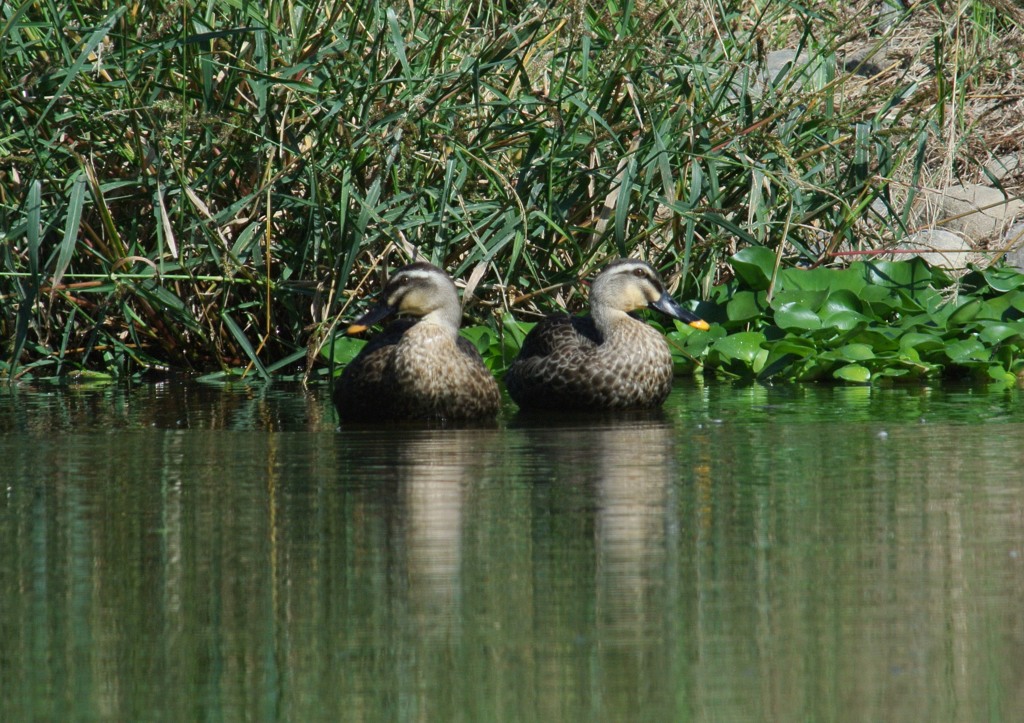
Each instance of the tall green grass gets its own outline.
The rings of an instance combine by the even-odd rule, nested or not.
[[[702,295],[728,271],[723,261],[740,246],[767,246],[790,261],[820,262],[842,244],[871,244],[907,220],[907,206],[890,195],[890,180],[919,178],[930,156],[926,151],[960,90],[896,72],[877,85],[839,69],[850,38],[884,38],[914,13],[939,12],[930,0],[904,10],[888,30],[860,18],[852,29],[833,2],[496,2],[465,0],[397,4],[368,0],[152,2],[21,1],[0,7],[0,117],[4,118],[0,143],[0,375],[60,376],[87,370],[125,376],[152,369],[243,371],[267,377],[311,367],[340,315],[353,315],[387,269],[419,255],[470,281],[474,299],[467,313],[500,332],[503,315],[530,316],[556,302],[576,307],[575,281],[614,255],[643,256],[667,272],[677,294]],[[769,79],[762,68],[766,49],[786,44],[804,52],[789,70]],[[879,200],[894,212],[878,218]]]

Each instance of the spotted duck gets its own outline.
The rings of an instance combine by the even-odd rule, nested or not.
[[[334,401],[342,421],[374,422],[416,420],[454,421],[494,418],[499,410],[500,396],[496,380],[485,366],[474,345],[459,335],[461,308],[455,285],[445,272],[433,265],[420,262],[400,268],[387,282],[377,304],[348,328],[347,333],[356,334],[366,330],[369,326],[395,314],[402,316],[371,340],[345,368],[337,382]]]
[[[527,336],[520,352],[506,374],[505,381],[512,399],[524,410],[565,410],[569,411],[642,409],[660,406],[668,396],[672,383],[672,359],[668,345],[660,333],[629,313],[644,308],[651,308],[700,329],[708,329],[708,324],[682,307],[667,293],[657,272],[646,262],[623,258],[610,264],[592,281],[590,297],[591,315],[579,317],[562,314],[551,316],[538,323]]]

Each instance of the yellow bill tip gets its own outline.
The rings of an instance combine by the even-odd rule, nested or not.
[[[359,334],[367,330],[367,326],[363,324],[351,324],[346,331],[346,335],[352,335]]]
[[[687,325],[702,331],[707,331],[710,329],[710,325],[706,321],[702,320],[698,320],[691,322]]]

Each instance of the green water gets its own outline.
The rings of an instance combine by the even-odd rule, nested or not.
[[[510,408],[493,430],[337,429],[325,389],[165,385],[96,389],[17,388],[0,391],[0,720],[366,720],[479,721],[1014,720],[1024,708],[1024,410],[1019,392],[801,387],[771,389],[685,384],[676,388],[662,415],[644,419],[518,420]]]

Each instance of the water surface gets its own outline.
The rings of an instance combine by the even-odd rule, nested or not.
[[[510,405],[494,429],[338,428],[326,390],[286,386],[218,387],[179,383],[99,388],[18,387],[0,392],[0,719],[9,720],[119,719],[400,720],[1010,720],[1024,707],[1024,421],[1018,391],[698,385],[680,381],[662,414],[607,418],[519,419]]]

